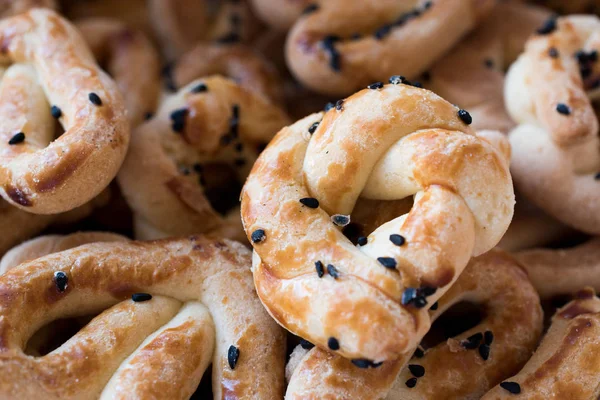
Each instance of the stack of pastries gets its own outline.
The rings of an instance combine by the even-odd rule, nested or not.
[[[515,399],[594,400],[600,398],[600,211],[600,137],[596,99],[600,97],[600,1],[452,0],[7,0],[0,3],[0,335],[0,399],[372,399],[405,400]]]

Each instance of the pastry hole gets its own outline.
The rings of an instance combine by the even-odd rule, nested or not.
[[[38,357],[44,356],[58,348],[76,334],[93,319],[97,315],[91,315],[87,316],[59,319],[51,322],[43,326],[37,331],[32,336],[28,341],[25,347],[25,353],[28,355]]]
[[[202,173],[204,189],[204,194],[214,210],[222,215],[226,215],[228,212],[239,204],[239,198],[242,188],[242,184],[235,170],[231,165],[224,163],[207,163],[203,164]]]
[[[428,349],[434,347],[450,338],[454,337],[480,324],[486,315],[484,307],[474,303],[463,301],[452,306],[436,319],[429,331],[422,340],[421,345],[424,349]]]

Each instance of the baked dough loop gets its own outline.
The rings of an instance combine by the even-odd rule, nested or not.
[[[557,400],[561,399],[584,400],[597,399],[600,392],[599,381],[600,359],[600,299],[596,297],[593,290],[588,289],[579,293],[579,298],[559,309],[553,317],[551,325],[537,350],[518,374],[507,379],[484,396],[481,400],[517,399],[538,399]]]
[[[510,114],[519,125],[510,133],[512,151],[511,170],[518,190],[532,202],[560,221],[582,231],[593,234],[600,233],[600,158],[597,117],[589,98],[596,93],[600,78],[599,70],[596,65],[597,51],[600,47],[600,20],[594,16],[572,16],[549,21],[538,34],[528,41],[525,51],[511,67],[507,75],[505,90],[506,105]]]
[[[242,192],[242,218],[247,236],[253,243],[256,256],[253,263],[254,278],[259,296],[271,315],[288,330],[324,348],[329,348],[348,358],[367,359],[375,363],[399,358],[418,343],[419,333],[429,328],[428,309],[456,280],[472,255],[478,255],[492,248],[504,234],[513,213],[514,195],[507,163],[503,155],[489,142],[476,136],[461,118],[467,120],[465,113],[431,92],[399,83],[399,79],[391,78],[396,84],[372,86],[342,101],[325,113],[313,114],[280,131],[255,163]],[[414,204],[409,212],[379,226],[357,248],[342,232],[341,225],[345,225],[359,197],[382,202],[413,197]]]
[[[150,40],[140,31],[133,29],[116,19],[104,18],[91,18],[77,21],[76,26],[82,34],[86,42],[91,49],[96,59],[114,79],[124,99],[130,123],[132,128],[142,123],[147,116],[155,112],[161,91],[160,78],[160,63],[159,56]]]
[[[472,32],[445,56],[435,63],[431,69],[421,76],[420,80],[424,86],[451,102],[469,110],[473,118],[473,128],[477,130],[486,129],[498,130],[506,134],[514,125],[504,106],[504,72],[523,50],[526,40],[552,15],[549,10],[515,1],[499,1],[488,17]]]
[[[360,1],[330,0],[319,2],[317,7],[297,20],[289,34],[286,45],[286,55],[289,67],[298,80],[314,91],[325,94],[341,96],[348,95],[374,81],[387,79],[390,75],[400,74],[412,79],[423,72],[448,51],[467,33],[474,28],[491,9],[496,2],[492,0],[475,1],[471,0],[415,0],[407,1],[385,0],[366,0]]]
[[[454,285],[440,298],[438,307],[430,312],[431,318],[435,320],[455,304],[466,302],[478,305],[484,310],[482,320],[471,328],[430,348],[422,348],[398,361],[387,362],[376,368],[361,369],[359,361],[351,361],[315,347],[308,352],[300,347],[294,351],[291,362],[297,362],[295,369],[288,367],[286,375],[291,378],[286,395],[287,399],[354,398],[384,398],[388,400],[411,399],[471,399],[478,398],[504,379],[512,375],[523,366],[537,345],[542,330],[543,314],[537,293],[516,261],[504,252],[493,250],[483,255],[472,259]]]
[[[280,128],[290,122],[284,112],[262,95],[244,88],[225,78],[214,76],[194,81],[163,101],[156,116],[135,130],[127,157],[119,174],[118,181],[125,197],[136,215],[136,235],[146,238],[168,235],[172,236],[210,232],[228,237],[245,237],[240,222],[238,205],[241,186],[260,150]]]
[[[212,1],[184,0],[175,1],[169,0],[148,0],[150,15],[156,33],[162,45],[163,51],[167,58],[173,59],[194,47],[199,41],[215,41],[223,43],[247,42],[253,38],[258,31],[260,26],[252,13],[246,0],[228,1]]]
[[[103,190],[115,176],[125,155],[129,139],[129,128],[122,99],[115,84],[96,64],[83,39],[73,26],[53,11],[35,8],[27,13],[0,21],[1,63],[6,66],[0,82],[0,151],[2,158],[0,165],[0,195],[12,204],[29,212],[40,214],[52,214],[70,210],[87,202]],[[54,141],[55,117],[63,125],[65,132]]]
[[[0,301],[2,352],[0,356],[0,396],[6,398],[82,399],[103,398],[115,399],[148,398],[188,399],[194,391],[208,365],[212,362],[212,387],[214,398],[274,399],[282,397],[285,348],[283,332],[263,309],[254,291],[250,270],[250,252],[239,243],[193,238],[151,242],[121,242],[89,244],[46,256],[20,265],[0,277],[0,286],[5,294]],[[30,357],[22,350],[33,333],[51,320],[102,312],[59,348],[41,357]]]

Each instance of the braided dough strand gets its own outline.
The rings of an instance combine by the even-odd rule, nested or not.
[[[324,114],[314,114],[280,131],[257,160],[242,192],[242,217],[247,236],[254,242],[255,255],[253,269],[258,295],[272,316],[290,331],[324,348],[333,343],[346,358],[363,358],[376,362],[399,358],[414,345],[420,331],[428,329],[429,319],[425,309],[399,304],[406,288],[436,288],[435,294],[429,293],[426,304],[432,305],[458,277],[471,256],[487,251],[500,240],[512,216],[514,194],[506,160],[489,142],[476,136],[459,117],[457,109],[431,92],[400,84],[360,91]],[[359,196],[380,200],[399,199],[415,195],[413,210],[377,228],[360,248],[355,247],[331,220],[329,215],[350,214]],[[318,273],[318,262],[335,270],[327,275]],[[406,242],[397,246],[389,239],[392,234],[401,235]],[[311,137],[308,129],[320,122]]]
[[[116,173],[125,155],[129,139],[129,129],[122,100],[115,84],[99,69],[79,33],[67,22],[51,10],[35,9],[24,14],[0,21],[0,36],[4,62],[16,62],[6,73],[0,84],[0,152],[4,159],[0,166],[0,193],[7,201],[30,212],[45,214],[67,211],[87,202],[105,188]],[[56,105],[61,111],[60,121],[65,128],[65,133],[51,143],[54,121],[50,120],[50,105]],[[24,133],[25,141],[9,144],[18,135]]]

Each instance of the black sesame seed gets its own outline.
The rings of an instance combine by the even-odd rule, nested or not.
[[[488,58],[484,60],[484,64],[487,68],[491,68],[490,69],[494,67],[494,61],[491,59]]]
[[[366,245],[368,241],[367,237],[361,236],[359,238],[358,236],[357,243],[358,245],[362,246]],[[600,173],[598,174],[599,176],[600,174]],[[599,177],[598,179],[600,179]]]
[[[512,394],[520,394],[521,392],[521,388],[519,384],[515,382],[506,381],[501,383],[500,384],[499,386],[507,391]]]
[[[234,147],[235,151],[238,152],[242,152],[243,150],[243,144],[241,143],[237,143]]]
[[[51,108],[51,114],[53,118],[58,119],[62,116],[62,111],[58,106],[54,105]]]
[[[228,363],[232,371],[235,367],[238,361],[240,354],[240,350],[236,347],[237,346],[231,345],[228,350]]]
[[[262,229],[258,229],[251,233],[251,239],[253,243],[259,243],[264,241],[265,239],[266,241],[266,234],[264,230]]]
[[[484,332],[484,343],[487,345],[491,345],[494,339],[494,337],[493,332],[488,330]]]
[[[308,197],[310,198],[302,198],[299,200],[301,204],[305,205],[307,207],[312,208],[314,209],[319,207],[319,202],[316,198],[312,198]]]
[[[555,17],[552,17],[547,20],[544,23],[540,28],[538,28],[536,32],[541,35],[546,35],[551,33],[556,30],[557,26]]]
[[[368,368],[371,366],[371,361],[367,359],[354,359],[350,361],[353,363],[351,364],[353,364],[359,368],[363,369],[367,369]]]
[[[402,295],[401,300],[401,304],[403,305],[407,305],[411,303],[417,296],[417,289],[415,288],[410,288],[410,287],[405,289]]]
[[[309,127],[308,131],[310,134],[314,134],[314,133],[318,127],[320,123],[321,122],[315,122]]]
[[[337,226],[343,227],[349,224],[350,222],[350,216],[348,215],[336,214],[332,216],[331,217],[331,221]]]
[[[208,89],[207,85],[203,83],[200,83],[196,85],[191,89],[192,94],[193,93],[200,93],[208,91]]]
[[[413,377],[413,378],[408,379],[405,383],[408,388],[414,388],[416,386],[417,382],[417,378]]]
[[[587,53],[583,50],[579,50],[575,53],[575,57],[580,64],[588,62],[588,57]]]
[[[420,82],[416,81],[409,84],[412,86],[418,88],[423,88],[423,86]]]
[[[10,140],[9,138],[8,144],[11,145],[15,145],[24,142],[25,138],[25,134],[22,132],[17,132]]]
[[[405,244],[406,241],[404,237],[398,234],[391,234],[389,237],[389,239],[393,244],[397,246],[401,246]]]
[[[341,111],[343,110],[344,100],[342,99],[343,100],[339,100],[335,103],[335,107],[337,111]]]
[[[185,176],[191,175],[190,174],[191,172],[187,167],[181,166],[180,169],[181,174]]]
[[[315,267],[319,278],[322,278],[324,275],[324,266],[322,262],[320,261],[316,261],[315,263]]]
[[[437,289],[438,288],[433,287],[425,286],[418,289],[418,294],[426,297],[430,296],[436,293]]]
[[[195,172],[198,173],[202,172],[203,169],[202,164],[198,163],[194,163],[192,167]]]
[[[392,84],[396,85],[399,84],[403,84],[407,81],[405,77],[400,75],[394,75],[389,78],[389,83]]]
[[[432,7],[433,3],[432,1],[427,1],[423,4],[422,9],[424,11],[425,11]]]
[[[430,307],[431,308],[429,309],[434,311],[438,309],[439,305],[439,304],[440,303],[436,302]]]
[[[593,50],[588,53],[588,60],[591,62],[597,62],[598,60],[598,52],[597,50]]]
[[[226,146],[230,144],[233,140],[233,138],[231,135],[227,134],[226,134],[221,137],[220,142],[222,146]]]
[[[384,86],[383,82],[375,82],[375,83],[368,85],[367,88],[373,90],[382,89]]]
[[[409,364],[408,367],[409,370],[413,376],[418,378],[424,376],[425,374],[425,370],[423,366],[416,364]]]
[[[392,269],[396,268],[397,264],[396,260],[394,258],[388,257],[378,257],[377,260],[380,264],[386,268]]]
[[[173,73],[173,63],[168,63],[162,68],[161,73],[164,79],[164,83],[167,90],[173,92],[177,90],[177,87],[174,80]]]
[[[187,108],[182,108],[173,111],[170,115],[171,123],[171,127],[173,131],[179,133],[183,132],[185,125],[186,118],[189,112]]]
[[[301,347],[306,350],[309,350],[313,348],[314,346],[315,345],[305,339],[301,339],[300,342]]]
[[[89,93],[88,97],[90,101],[91,102],[95,105],[97,106],[101,106],[102,105],[102,101],[98,95],[96,93],[92,92],[90,93]]]
[[[337,269],[332,264],[328,264],[327,266],[327,270],[328,274],[334,278],[334,279],[338,279],[339,277],[339,273]]]
[[[359,33],[355,33],[350,36],[350,39],[354,41],[358,40],[362,38],[362,35]]]
[[[240,110],[239,105],[236,104],[232,106],[232,115],[229,122],[229,127],[230,129],[229,134],[232,138],[236,138],[238,137],[239,127],[239,118]]]
[[[561,114],[564,115],[570,115],[571,111],[571,110],[568,105],[567,105],[563,103],[558,103],[556,107],[556,111]]]
[[[374,35],[377,40],[381,40],[388,36],[391,33],[392,25],[385,25],[375,31]]]
[[[422,358],[424,355],[424,351],[419,346],[415,351],[413,355],[413,357],[418,358]]]
[[[458,111],[458,115],[459,117],[465,124],[470,125],[472,122],[472,118],[470,114],[465,110],[464,109],[461,109]]]
[[[309,4],[302,12],[302,14],[305,15],[312,13],[318,10],[319,8],[318,4]]]
[[[490,346],[486,344],[481,344],[479,347],[479,353],[483,360],[486,361],[488,360],[490,352]]]
[[[53,279],[56,286],[59,292],[64,292],[68,286],[68,279],[67,275],[63,272],[62,271],[58,271],[54,273],[54,277]]]
[[[324,37],[322,43],[324,50],[329,54],[330,58],[330,68],[335,71],[340,71],[341,69],[340,55],[335,47],[335,43],[341,39],[338,37],[333,35],[329,35]]]
[[[461,342],[461,346],[466,349],[474,349],[478,347],[483,339],[483,334],[481,333],[477,333],[470,336]]]
[[[133,302],[143,302],[148,301],[152,299],[152,295],[147,293],[133,293],[131,297]]]
[[[418,296],[413,300],[412,305],[416,308],[421,308],[425,307],[428,303],[425,297],[423,296]]]
[[[555,47],[551,47],[548,51],[548,55],[552,58],[558,58],[559,56],[559,52]]]
[[[329,349],[334,350],[334,351],[339,350],[340,347],[339,342],[336,338],[332,337],[330,337],[327,342]]]
[[[328,102],[324,107],[324,111],[326,112],[334,108],[335,106],[336,105],[332,102]]]

